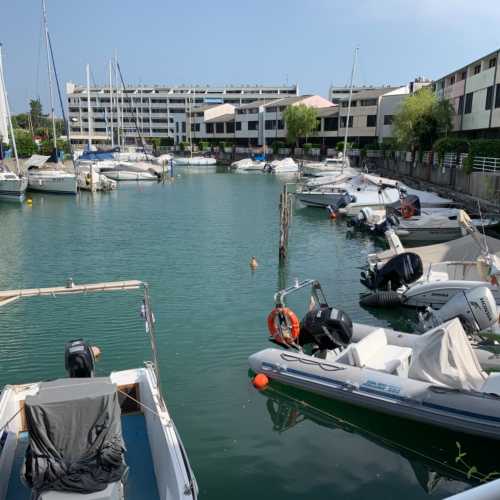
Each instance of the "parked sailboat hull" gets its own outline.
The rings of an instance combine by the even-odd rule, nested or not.
[[[25,197],[25,193],[28,183],[27,178],[23,177],[16,177],[17,178],[9,179],[4,179],[0,178],[0,200],[9,201],[13,201],[22,202]]]
[[[30,172],[28,175],[28,189],[32,191],[36,191],[61,194],[77,194],[77,183],[75,175],[55,170],[56,171]]]

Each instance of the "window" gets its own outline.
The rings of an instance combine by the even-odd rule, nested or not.
[[[186,133],[186,122],[182,122],[182,133]]]
[[[200,123],[192,123],[191,126],[191,131],[194,132],[199,132],[200,130]]]
[[[500,84],[497,84],[496,86],[495,103],[495,108],[500,108]]]
[[[450,85],[454,85],[455,81],[455,77],[454,75],[450,77]]]
[[[217,122],[215,125],[217,135],[218,134],[223,134],[224,132],[224,123],[222,122]]]
[[[462,95],[459,97],[458,108],[458,115],[462,115],[463,114],[464,102],[464,95]]]
[[[235,129],[235,123],[233,122],[226,122],[226,132],[229,133],[234,133]]]
[[[276,113],[278,109],[276,106],[274,106],[266,108],[266,112],[271,113]]]
[[[284,124],[283,120],[278,120],[277,124],[278,122],[277,128],[280,130],[284,129]]]
[[[492,109],[493,95],[494,86],[489,86],[487,89],[485,107],[485,109],[488,110]]]
[[[471,93],[466,94],[465,101],[465,114],[467,114],[471,113],[472,109],[473,95],[472,91]]]
[[[393,121],[394,115],[384,115],[384,125],[392,125]]]
[[[376,120],[377,116],[375,115],[367,115],[366,119],[367,117],[366,123],[367,127],[375,127],[376,125]]]
[[[248,124],[248,130],[258,130],[258,121],[249,121]]]
[[[236,131],[241,131],[242,127],[242,122],[238,122],[240,121],[236,122]]]
[[[276,129],[276,120],[265,120],[265,129],[268,130],[272,130]]]
[[[474,75],[479,74],[481,71],[481,65],[480,63],[474,66]]]
[[[214,130],[213,123],[206,123],[206,133],[209,134],[213,134],[214,132]]]
[[[338,130],[338,117],[332,117],[330,118],[325,118],[324,123],[324,131],[334,131]]]
[[[465,80],[467,76],[467,71],[465,70],[464,69],[461,73],[461,78],[459,79],[464,80]]]
[[[489,59],[489,68],[492,68],[496,66],[496,57]]]
[[[361,100],[360,103],[361,106],[376,106],[377,104],[377,99],[364,99],[366,100]]]
[[[341,128],[346,128],[347,118],[346,116],[342,116],[341,118],[340,125]],[[353,124],[353,117],[351,116],[350,115],[349,120],[348,128],[352,128]]]

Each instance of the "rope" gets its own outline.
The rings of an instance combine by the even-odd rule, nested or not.
[[[130,395],[119,389],[117,389],[117,393],[118,392],[130,399],[142,407],[158,417],[159,418],[161,418],[161,415],[157,412],[138,400],[134,398]]]
[[[10,417],[7,421],[0,429],[0,433],[4,431],[7,427],[21,411],[22,408],[20,406],[18,410],[12,417]]]

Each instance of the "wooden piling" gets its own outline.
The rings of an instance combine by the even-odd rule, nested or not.
[[[287,186],[285,183],[282,193],[280,193],[280,201],[279,205],[280,221],[279,253],[279,263],[282,264],[285,262],[287,255],[289,229],[289,225],[291,220],[292,202],[292,197],[289,195]]]

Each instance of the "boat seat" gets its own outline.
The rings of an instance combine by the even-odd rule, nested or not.
[[[122,486],[121,482],[114,482],[107,485],[105,489],[101,491],[90,493],[77,493],[57,491],[46,491],[39,496],[40,500],[120,500],[122,497]]]
[[[481,392],[500,395],[500,373],[491,373],[485,381],[481,388]]]
[[[374,331],[355,344],[351,344],[349,351],[349,356],[353,365],[362,368],[368,368],[407,377],[412,349],[388,344],[386,335],[384,330],[380,328]]]

